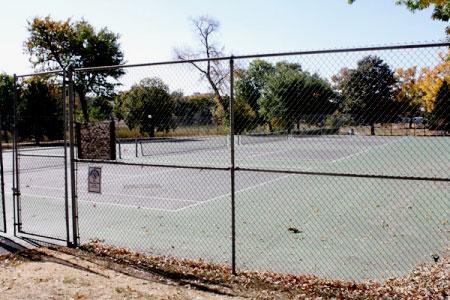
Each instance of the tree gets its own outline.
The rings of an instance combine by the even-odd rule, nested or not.
[[[413,121],[413,117],[422,114],[422,110],[424,109],[423,104],[422,98],[423,94],[417,83],[417,67],[411,67],[404,69],[397,69],[394,74],[397,83],[394,90],[395,98],[398,104],[398,110],[395,115],[400,115],[409,117],[410,121],[409,123],[409,127],[412,128]]]
[[[0,73],[0,99],[1,129],[3,131],[3,135],[6,142],[8,142],[8,133],[11,129],[10,123],[12,125],[13,108],[14,86],[14,81],[13,77],[6,74]]]
[[[339,76],[335,76],[337,87],[341,94],[342,99],[341,110],[343,113],[350,114],[357,124],[370,125],[371,129],[371,135],[375,135],[375,123],[391,121],[395,116],[394,111],[398,104],[394,99],[394,89],[396,82],[393,71],[390,68],[383,60],[375,56],[368,56],[357,62],[357,69],[347,69],[341,72]]]
[[[213,121],[214,102],[213,101],[214,95],[209,93],[201,94],[196,94],[188,96],[184,96],[179,92],[171,93],[175,103],[175,114],[179,120],[180,123],[184,125],[201,124],[211,124]]]
[[[113,103],[113,114],[116,120],[119,121],[124,120],[125,118],[125,104],[127,93],[128,92],[121,91],[119,92],[118,92],[114,98]]]
[[[336,111],[338,103],[338,97],[327,80],[323,79],[317,74],[311,75],[305,72],[305,88],[299,97],[303,100],[297,108],[296,112],[297,116],[297,123],[299,119],[308,124],[319,124],[329,115]]]
[[[113,118],[114,104],[114,100],[116,96],[111,97],[107,96],[96,96],[91,98],[88,104],[89,112],[90,119],[100,121],[108,120]]]
[[[73,22],[69,19],[62,21],[55,21],[48,16],[44,18],[35,18],[29,23],[27,29],[30,35],[25,44],[25,50],[30,56],[30,61],[34,67],[42,71],[61,69],[67,70],[71,66],[75,68],[92,67],[110,65],[118,65],[124,63],[124,56],[119,43],[119,36],[105,28],[96,31],[88,22],[84,20]],[[87,94],[92,93],[98,96],[112,95],[111,94],[115,85],[108,80],[112,79],[118,79],[124,72],[120,69],[111,69],[102,71],[88,72],[76,72],[74,82],[74,88],[78,95],[83,115],[86,122],[89,122],[89,117],[87,99]]]
[[[397,0],[394,2],[398,5],[405,5],[409,10],[413,12],[417,10],[421,10],[429,8],[430,6],[433,7],[432,19],[441,21],[448,22],[450,18],[450,1],[446,0]],[[447,27],[447,34],[450,35],[450,27]],[[357,0],[348,0],[349,4],[353,3]]]
[[[18,113],[18,127],[19,137],[24,139],[33,138],[37,146],[45,138],[52,140],[62,139],[64,130],[62,97],[58,97],[61,93],[57,86],[51,82],[36,78],[31,78],[20,87],[20,100],[17,107]]]
[[[318,123],[324,119],[324,115],[332,113],[336,108],[336,104],[334,101],[336,97],[329,83],[317,75],[310,75],[308,72],[302,71],[301,65],[281,62],[276,64],[275,71],[272,75],[268,76],[264,87],[262,91],[262,95],[258,102],[259,106],[259,113],[269,125],[270,128],[274,126],[283,128],[285,130],[291,130],[292,126],[302,120],[308,123]]]
[[[137,84],[132,86],[130,90],[126,92],[122,95],[124,103],[123,105],[125,122],[130,129],[138,128],[141,133],[146,133],[151,137],[155,137],[155,130],[160,131],[167,131],[171,128],[174,109],[174,103],[169,91],[168,87],[160,78],[147,78],[142,80]]]
[[[446,81],[444,81],[441,86],[437,94],[436,99],[435,106],[430,116],[430,128],[439,130],[443,130],[449,132],[450,130],[450,84]]]
[[[237,98],[234,102],[234,130],[235,134],[241,134],[246,131],[250,131],[257,127],[258,123],[256,121],[256,114],[254,110],[250,106],[247,102]],[[223,109],[223,107],[219,107],[214,113],[214,117],[218,120],[220,120],[220,123],[226,126],[230,126],[230,120],[229,109]],[[229,101],[229,96],[225,96],[222,98],[226,101]]]
[[[446,54],[441,54],[440,56],[441,62],[433,67],[425,67],[421,69],[416,82],[417,89],[420,91],[421,95],[422,104],[428,113],[429,112],[433,111],[436,100],[436,96],[444,81],[450,82],[450,51]]]
[[[193,62],[191,63],[197,71],[199,71],[203,79],[207,81],[213,92],[215,97],[215,104],[217,109],[225,109],[223,97],[227,84],[227,78],[229,78],[229,70],[221,61],[213,59],[223,56],[223,48],[214,39],[220,27],[220,23],[216,20],[208,16],[201,16],[192,20],[193,29],[198,39],[199,45],[198,49],[184,48],[186,49],[175,49],[174,51],[177,59],[182,60],[186,60],[200,58],[208,58],[208,60],[204,63]]]
[[[256,117],[258,115],[259,107],[258,101],[261,97],[264,88],[268,79],[275,71],[275,67],[270,63],[264,60],[257,59],[252,61],[249,65],[247,69],[241,70],[236,77],[236,98],[243,102],[247,102],[250,107],[255,113]]]

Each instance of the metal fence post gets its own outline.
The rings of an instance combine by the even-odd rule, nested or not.
[[[71,246],[70,237],[70,221],[69,202],[69,198],[68,191],[69,193],[68,182],[68,172],[67,149],[67,145],[68,147],[67,138],[68,123],[67,116],[67,92],[66,85],[67,73],[65,69],[63,72],[63,84],[62,88],[63,104],[63,120],[64,124],[63,126],[64,134],[63,132],[64,156],[64,180],[65,204],[64,202],[65,208],[66,234],[67,246]]]
[[[234,114],[234,59],[231,55],[230,62],[230,97],[229,106],[230,128],[230,170],[231,192],[231,219],[232,241],[231,247],[232,253],[232,274],[236,276],[236,242],[235,219],[235,144],[234,137],[235,133]]]
[[[18,95],[17,84],[17,76],[18,75],[14,74],[13,88],[14,93],[13,94],[13,201],[15,204],[15,206],[13,202],[14,212],[13,210],[14,228],[14,236],[16,236],[17,232],[20,232],[22,228],[21,217],[20,187],[19,182],[19,178],[18,149],[18,145],[17,113],[18,115],[17,108]]]
[[[78,233],[78,206],[76,188],[75,160],[74,145],[75,145],[74,128],[74,105],[75,101],[73,77],[73,68],[69,66],[68,75],[69,99],[69,136],[70,158],[70,180],[71,188],[72,222],[72,233],[73,237],[71,247],[77,247],[78,245],[79,234]]]

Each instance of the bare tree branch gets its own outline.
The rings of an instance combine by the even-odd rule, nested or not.
[[[220,25],[218,21],[208,16],[201,16],[192,20],[194,32],[198,37],[200,44],[200,49],[196,51],[192,49],[175,49],[176,58],[180,60],[185,60],[199,58],[214,58],[223,56],[223,49],[218,46],[213,42],[214,34],[218,32]],[[222,66],[220,62],[208,60],[203,68],[200,64],[192,62],[191,63],[195,69],[199,71],[209,84],[215,95],[220,101],[222,98],[222,92],[225,87],[225,79],[229,76],[229,72],[228,68]]]

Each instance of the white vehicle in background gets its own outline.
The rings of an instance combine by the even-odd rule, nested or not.
[[[400,121],[402,123],[409,124],[409,123],[417,125],[421,125],[425,123],[426,121],[425,117],[417,116],[412,118],[408,117],[402,117]]]
[[[413,117],[412,119],[412,123],[417,124],[415,125],[419,125],[423,124],[425,120],[424,117],[420,117],[420,116],[418,117]]]

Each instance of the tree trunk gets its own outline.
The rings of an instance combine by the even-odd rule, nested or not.
[[[153,137],[151,138],[155,137],[155,128],[153,119],[151,119],[150,122],[150,131],[149,133],[150,137]]]
[[[39,134],[39,129],[38,131],[35,127],[34,134],[35,145],[38,146],[40,145],[41,137],[40,132]]]
[[[9,143],[8,131],[5,129],[3,129],[3,134],[5,143]]]
[[[375,136],[375,124],[373,123],[370,124],[371,135],[374,136]]]
[[[78,89],[77,91],[79,98],[83,116],[86,124],[87,123],[89,122],[89,118],[87,102],[86,96],[84,90]]]

